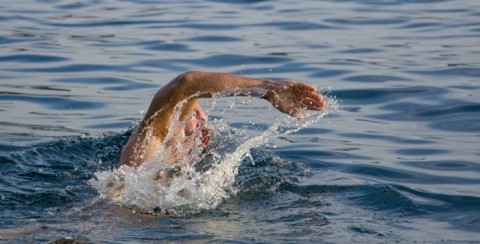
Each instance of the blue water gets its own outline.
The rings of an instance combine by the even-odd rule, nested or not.
[[[473,0],[437,0],[253,1],[113,1],[95,0],[66,1],[48,0],[27,1],[3,0],[0,8],[0,242],[48,242],[61,239],[95,243],[154,242],[204,243],[211,242],[270,243],[427,242],[480,240],[480,72],[480,3]],[[110,170],[118,160],[118,154],[132,127],[141,117],[156,90],[180,73],[191,69],[228,72],[256,77],[296,79],[313,85],[341,105],[338,111],[330,111],[325,117],[297,132],[268,139],[263,145],[251,147],[251,156],[242,160],[230,194],[218,206],[178,214],[140,213],[131,208],[119,206],[99,197],[98,190],[90,184],[96,173]],[[230,109],[232,100],[218,100],[209,117],[224,120],[234,129],[248,128],[250,132],[265,130],[272,124],[268,117],[283,118],[264,103],[253,102]]]

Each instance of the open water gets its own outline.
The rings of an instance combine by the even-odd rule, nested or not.
[[[0,242],[40,243],[58,240],[112,243],[163,242],[194,243],[359,243],[480,241],[480,8],[480,2],[473,0],[339,0],[332,1],[260,0],[224,1],[83,0],[73,1],[47,0],[29,1],[3,0],[0,4]],[[312,84],[328,97],[329,106],[321,113],[311,114],[302,122],[291,120],[270,108],[266,102],[245,98],[204,100],[216,130],[220,167],[201,169],[202,180],[182,179],[170,188],[156,188],[141,181],[142,175],[132,172],[121,175],[134,184],[122,203],[113,203],[102,197],[108,181],[120,176],[112,169],[133,126],[138,122],[156,90],[178,74],[191,69],[226,72],[273,79],[296,79]]]

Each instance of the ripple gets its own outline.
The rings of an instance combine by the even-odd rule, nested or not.
[[[104,103],[96,101],[82,101],[69,98],[58,97],[42,96],[35,95],[29,94],[12,94],[0,93],[3,96],[0,96],[0,101],[15,101],[28,102],[34,104],[38,104],[54,110],[77,110],[98,109],[104,107],[105,105]]]
[[[370,159],[370,157],[361,156],[352,153],[348,153],[344,151],[336,150],[337,151],[332,150],[328,151],[326,150],[310,149],[312,150],[304,149],[292,149],[288,147],[282,147],[280,151],[275,152],[283,158],[300,158],[333,159],[357,159],[355,160],[364,159]],[[301,147],[297,142],[293,147]]]
[[[6,45],[14,43],[29,42],[40,41],[45,39],[39,38],[19,38],[1,37],[0,35],[0,45]]]
[[[210,30],[208,31],[215,30],[233,30],[242,28],[241,26],[233,24],[218,24],[198,23],[186,23],[179,25],[171,26],[169,27],[178,28],[185,28],[203,30]],[[154,26],[151,28],[162,28],[162,26]]]
[[[361,4],[372,5],[395,5],[414,4],[425,4],[432,3],[447,2],[451,0],[367,0],[363,1],[353,0],[344,0],[344,2],[353,2]]]
[[[36,124],[22,123],[18,121],[14,123],[0,121],[0,125],[4,127],[6,127],[10,130],[13,128],[17,128],[21,131],[23,131],[23,136],[27,136],[34,141],[32,138],[36,137],[35,136],[32,131],[61,132],[72,132],[77,134],[81,134],[82,132],[68,128],[64,126],[52,125],[40,125]],[[13,135],[14,138],[17,137],[16,140],[20,140],[21,139],[20,135]],[[9,134],[5,134],[6,136],[10,136]]]
[[[285,184],[284,188],[289,190],[290,191],[301,194],[323,193],[335,193],[352,192],[356,192],[364,188],[364,186],[358,185],[307,185],[289,184]]]
[[[279,22],[263,23],[259,23],[254,25],[256,26],[277,27],[280,29],[285,30],[296,31],[315,30],[319,30],[332,28],[330,26],[311,22],[293,21],[277,21]]]
[[[333,18],[325,19],[324,21],[328,23],[344,25],[392,25],[404,23],[408,20],[404,18],[397,17],[398,18],[353,18],[347,19],[337,18]]]
[[[137,66],[153,67],[162,68],[167,68],[183,72],[193,65],[195,67],[209,67],[213,68],[226,67],[231,67],[247,65],[258,64],[265,65],[282,63],[289,62],[292,58],[281,56],[251,56],[232,54],[222,54],[218,55],[214,55],[203,58],[199,58],[181,59],[157,60],[146,60],[134,65]]]
[[[440,76],[459,76],[472,77],[476,78],[480,77],[480,68],[474,67],[457,67],[455,68],[448,68],[433,70],[432,70],[410,71],[410,73],[433,76],[439,77]]]
[[[337,51],[337,53],[353,54],[370,53],[374,53],[383,51],[381,49],[373,48],[351,48],[349,49]]]
[[[270,2],[270,0],[210,0],[208,1],[217,2],[221,2],[219,3],[227,2],[233,4],[253,4],[257,3]]]
[[[309,77],[318,78],[327,78],[339,76],[352,72],[347,70],[331,69],[316,69],[318,70],[314,72],[309,74]]]
[[[174,20],[150,20],[144,19],[146,20],[103,20],[87,22],[88,21],[82,21],[78,23],[54,22],[42,22],[44,25],[52,27],[64,27],[77,28],[100,27],[110,26],[112,27],[137,25],[145,27],[146,25],[163,24],[165,25],[161,26],[166,28],[167,24],[182,22],[178,20],[172,21]],[[155,28],[159,28],[158,26]]]
[[[116,86],[112,86],[104,88],[104,90],[119,91],[131,91],[139,89],[158,88],[158,86],[156,85],[145,83],[131,83],[129,84],[122,85]]]
[[[131,124],[132,123],[128,121],[124,121],[125,122],[102,123],[98,123],[93,125],[89,125],[85,126],[86,128],[99,129],[117,129],[128,128]]]
[[[459,132],[478,132],[480,129],[480,106],[477,104],[470,103],[463,101],[453,101],[443,100],[441,105],[429,105],[413,102],[398,102],[383,106],[382,109],[389,111],[393,111],[394,112],[382,115],[373,115],[372,117],[390,121],[426,121],[431,128],[435,129]],[[443,109],[438,109],[439,107],[443,107]],[[443,105],[443,103],[448,105]]]
[[[128,80],[129,79],[110,77],[77,77],[73,78],[65,78],[52,80],[55,82],[65,83],[86,84],[92,85],[96,84],[100,85],[109,84],[125,84],[132,83],[132,81]]]
[[[398,76],[378,75],[359,75],[355,76],[352,76],[344,78],[344,80],[348,81],[361,82],[372,82],[377,83],[392,81],[407,81],[410,79],[403,78]]]
[[[117,91],[124,90],[133,90],[149,88],[158,88],[158,86],[150,83],[144,83],[136,82],[132,80],[122,78],[110,77],[89,77],[88,76],[84,77],[66,78],[60,79],[56,79],[52,82],[67,83],[71,83],[85,85],[85,84],[92,85],[96,85],[107,86],[103,89],[108,90],[113,90]]]
[[[280,56],[252,56],[233,54],[221,54],[217,55],[214,55],[203,58],[193,59],[173,59],[168,61],[172,63],[188,64],[192,64],[197,66],[208,67],[225,67],[246,65],[253,64],[260,64],[265,65],[282,63],[290,61],[294,59],[288,57]]]
[[[160,51],[164,51],[183,52],[189,52],[194,51],[187,45],[176,43],[158,43],[154,44],[150,44],[145,46],[145,49],[149,50]]]
[[[97,43],[92,45],[92,46],[99,47],[123,47],[127,46],[136,47],[142,47],[146,50],[161,51],[185,52],[189,52],[196,51],[192,49],[187,45],[179,43],[172,43],[161,40],[152,40],[150,41],[133,42],[121,43]],[[99,37],[95,37],[96,40]]]
[[[92,4],[89,4],[77,2],[78,3],[71,3],[67,4],[57,5],[56,8],[64,10],[80,9],[85,8],[91,5]]]
[[[449,213],[456,211],[465,212],[467,209],[475,211],[480,202],[480,198],[468,196],[456,196],[444,194],[438,194],[419,191],[400,185],[379,185],[371,187],[365,187],[353,192],[349,199],[355,201],[357,205],[361,205],[367,208],[373,209],[376,211],[384,211],[394,215],[411,216],[428,215],[434,212],[438,217],[438,213]],[[448,218],[463,218],[456,214],[452,214],[456,217],[451,216]]]
[[[122,71],[126,72],[128,71],[133,71],[127,67],[111,65],[93,64],[75,64],[71,65],[67,65],[54,67],[36,68],[11,69],[11,71],[20,72],[39,72],[60,73],[81,72],[104,71]]]
[[[419,161],[401,161],[398,163],[418,168],[441,171],[480,171],[480,164],[472,162],[467,161],[453,160],[438,160],[440,161],[432,160],[423,160]]]
[[[440,121],[436,121],[429,123],[430,127],[434,129],[436,129],[456,132],[475,133],[476,133],[480,132],[480,116],[474,116],[476,117],[469,116],[471,117],[462,117],[444,120]]]
[[[399,149],[394,151],[399,155],[412,156],[422,156],[437,155],[446,154],[452,151],[449,150],[441,149],[421,148],[409,148],[405,149]]]
[[[479,113],[478,115],[480,116],[480,103],[478,104],[466,104],[463,102],[464,104],[460,105],[453,105],[447,108],[441,109],[430,109],[426,111],[420,112],[417,113],[417,116],[422,117],[442,116],[459,113]]]
[[[347,198],[355,204],[376,211],[374,212],[384,211],[391,215],[416,216],[427,213],[427,211],[419,206],[415,199],[406,196],[406,194],[394,187],[396,186],[379,184],[369,187],[364,186],[351,193]]]
[[[0,56],[0,62],[13,62],[34,63],[38,63],[53,62],[57,62],[71,60],[68,58],[60,57],[56,56],[44,55],[24,54],[20,55],[18,55]]]
[[[191,38],[185,39],[184,39],[185,41],[202,42],[236,42],[241,41],[244,39],[234,37],[222,36],[212,36],[204,35],[202,36],[196,36]]]
[[[424,205],[427,210],[431,211],[440,212],[457,210],[464,211],[468,209],[476,210],[480,202],[480,198],[475,196],[461,195],[454,195],[437,193],[433,193],[422,191],[415,190],[404,186],[396,185],[395,188],[402,194],[410,199],[414,200],[415,197],[422,201],[421,203],[419,200],[418,204]]]
[[[319,78],[322,74],[324,77],[328,77],[338,75],[332,70],[325,70],[320,75],[322,69],[315,67],[310,66],[308,63],[296,62],[291,62],[285,59],[285,62],[281,64],[277,65],[271,64],[265,67],[243,68],[235,71],[235,73],[247,75],[261,75],[268,74],[270,77],[274,74],[286,73],[307,72],[311,73],[309,77]],[[287,56],[289,54],[281,55],[278,53],[269,53],[268,56],[278,56],[282,57]],[[278,79],[283,79],[286,77],[278,77]],[[338,72],[339,75],[342,72]]]
[[[344,171],[355,174],[374,179],[397,184],[404,183],[413,183],[425,185],[438,184],[480,184],[480,179],[461,177],[463,178],[452,176],[439,176],[417,172],[400,169],[395,169],[387,167],[383,167],[379,165],[354,165],[345,167]]]
[[[442,26],[439,23],[435,22],[418,22],[414,23],[410,23],[405,25],[399,28],[412,29],[423,29],[427,28],[436,27],[440,28]]]
[[[346,138],[359,139],[367,139],[376,140],[387,141],[396,143],[401,144],[419,144],[417,145],[426,144],[431,144],[434,142],[430,140],[410,139],[409,139],[397,136],[389,135],[378,134],[366,133],[340,133],[339,135]]]
[[[362,103],[375,103],[389,101],[394,101],[399,99],[416,97],[437,96],[446,92],[446,89],[442,88],[434,87],[409,86],[411,87],[393,88],[371,89],[356,89],[340,90],[332,91],[332,94],[339,99],[346,101],[350,101],[355,104]],[[395,103],[395,105],[390,104],[382,107],[383,109],[390,110],[394,110],[398,109],[404,112],[405,108],[400,108],[402,104],[409,105],[408,108],[417,109],[420,104],[413,105],[406,103]]]

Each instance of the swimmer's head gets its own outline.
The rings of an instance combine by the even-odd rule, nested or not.
[[[184,132],[186,136],[190,136],[194,134],[196,134],[201,137],[200,140],[201,138],[202,147],[206,148],[209,140],[209,129],[205,127],[205,124],[208,118],[204,112],[199,105],[197,105],[190,120],[186,123],[184,128]]]

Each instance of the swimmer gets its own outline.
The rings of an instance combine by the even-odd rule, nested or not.
[[[139,167],[158,150],[167,150],[169,156],[166,163],[172,163],[181,158],[182,154],[178,152],[177,146],[182,144],[184,148],[192,148],[199,143],[202,148],[207,147],[209,137],[209,129],[204,126],[208,118],[198,103],[198,99],[222,96],[226,97],[233,96],[250,96],[264,99],[269,102],[280,111],[300,119],[304,116],[301,110],[321,110],[324,105],[323,97],[316,93],[315,88],[300,82],[289,80],[274,81],[246,77],[224,73],[189,71],[176,77],[156,93],[143,119],[134,131],[122,149],[118,166],[126,165],[132,167]],[[175,120],[179,120],[183,127],[173,132]],[[179,111],[179,117],[175,116]]]

